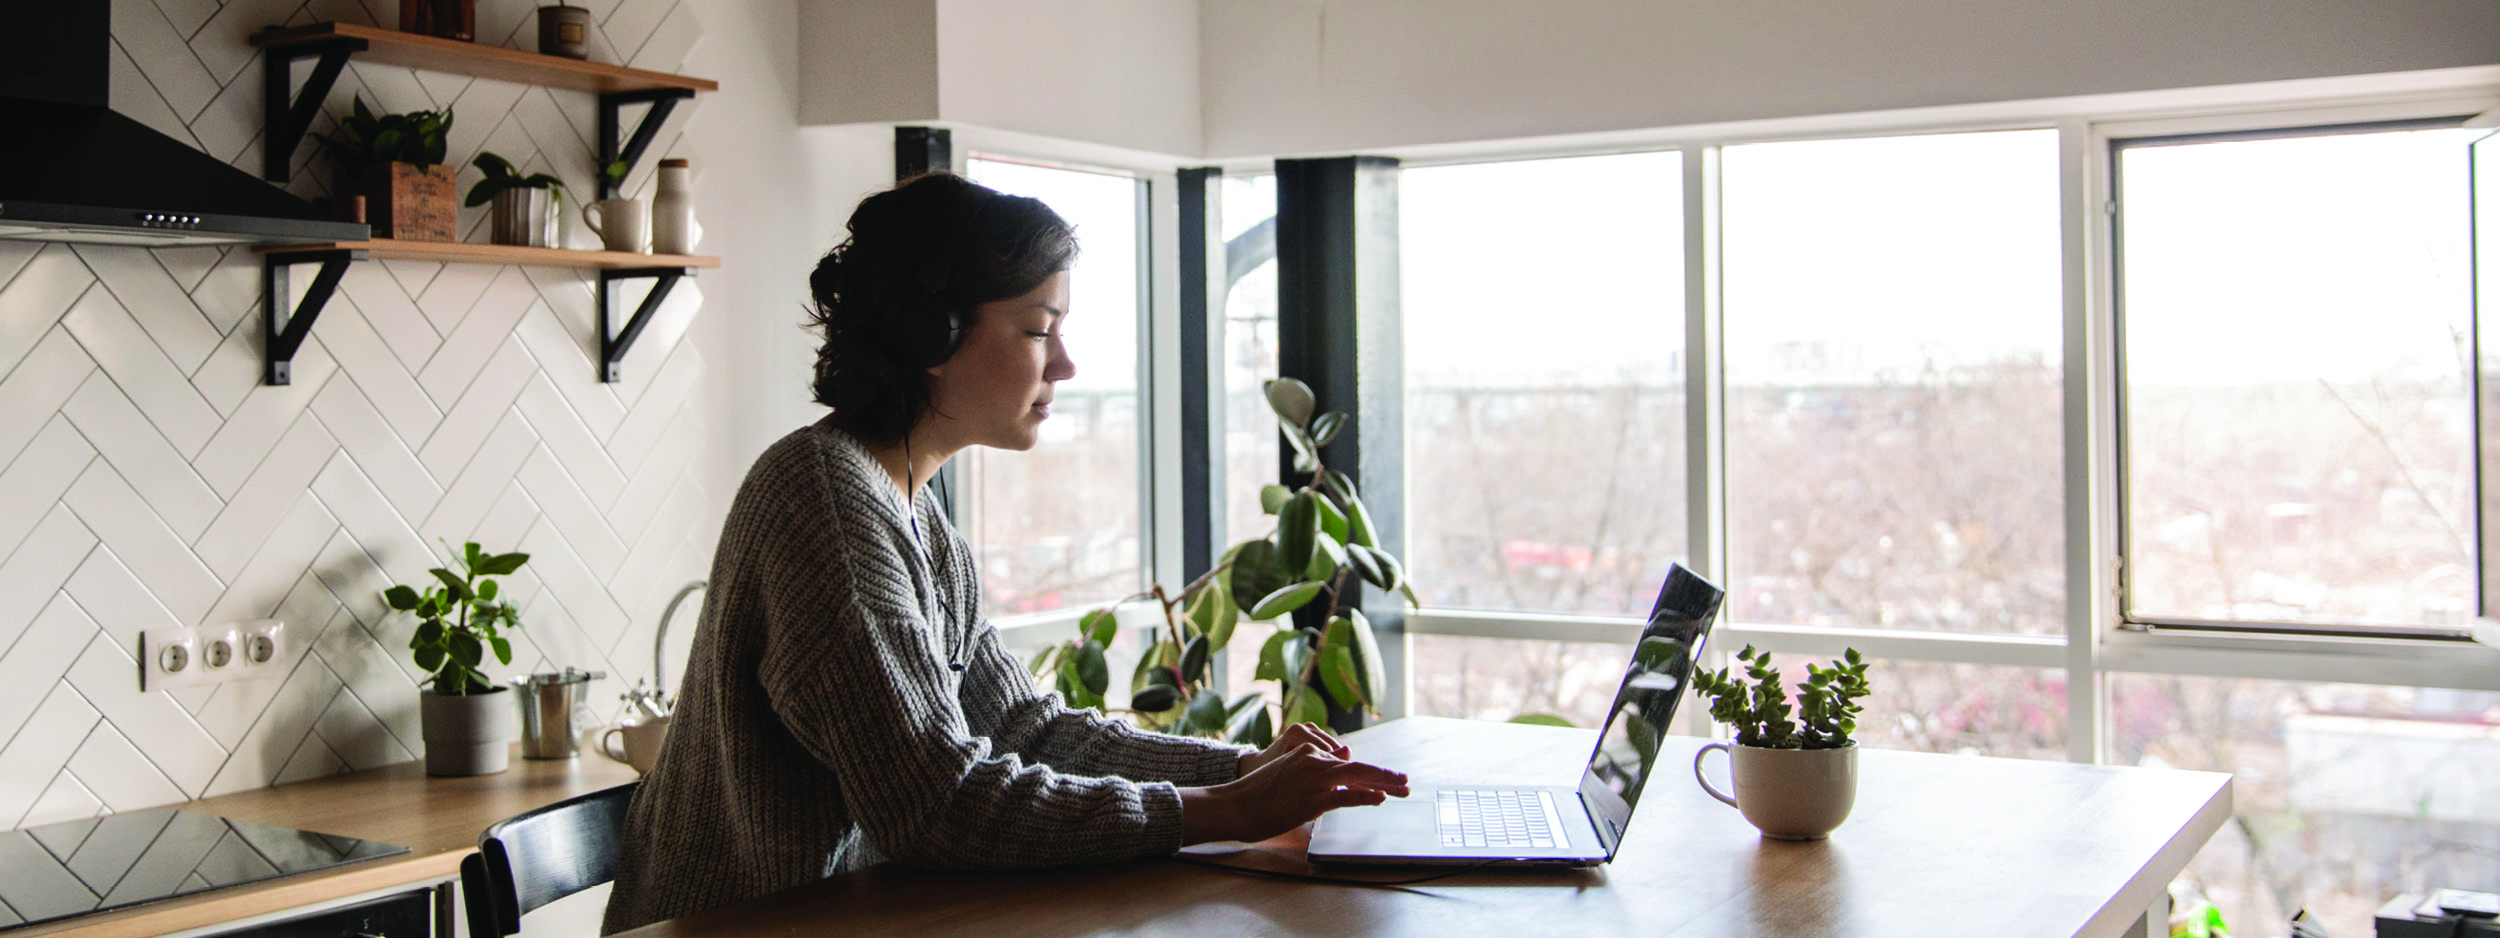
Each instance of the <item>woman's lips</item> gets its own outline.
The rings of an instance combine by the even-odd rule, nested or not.
[[[1047,418],[1050,413],[1050,401],[1040,401],[1031,406],[1031,411],[1041,418]]]

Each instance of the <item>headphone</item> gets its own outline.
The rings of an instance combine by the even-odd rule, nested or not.
[[[904,291],[894,331],[898,359],[916,368],[933,367],[950,359],[960,349],[968,330],[963,308],[947,298],[949,268],[973,239],[980,216],[998,196],[994,190],[967,181],[956,191],[940,223],[924,230],[916,281],[917,291]]]

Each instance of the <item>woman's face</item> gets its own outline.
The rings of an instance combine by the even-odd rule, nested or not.
[[[1069,274],[1062,270],[1024,295],[980,305],[956,355],[930,370],[933,413],[923,426],[945,436],[959,448],[976,444],[1017,451],[1029,450],[1037,443],[1039,426],[1048,416],[1055,383],[1071,378],[1076,373],[1059,333],[1069,308]]]

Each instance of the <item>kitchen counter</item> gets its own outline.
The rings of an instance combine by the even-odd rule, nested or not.
[[[631,768],[590,752],[568,760],[530,760],[520,757],[516,745],[508,771],[494,775],[459,778],[429,778],[418,761],[172,805],[176,809],[371,840],[410,848],[408,853],[247,885],[227,888],[0,933],[4,938],[143,938],[229,922],[404,885],[415,886],[456,878],[462,858],[473,851],[484,828],[502,819],[579,794],[632,782],[638,777]]]

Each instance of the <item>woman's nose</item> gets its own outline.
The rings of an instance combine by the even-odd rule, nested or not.
[[[1045,380],[1054,382],[1070,380],[1075,374],[1076,370],[1073,361],[1067,354],[1063,344],[1055,339],[1050,342],[1050,353],[1043,376]]]

